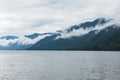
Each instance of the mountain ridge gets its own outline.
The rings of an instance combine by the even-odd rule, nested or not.
[[[65,34],[56,34],[45,38],[39,41],[31,47],[27,49],[30,50],[120,50],[120,36],[119,38],[120,34],[120,26],[115,25],[111,25],[107,26],[109,25],[106,26],[99,30],[100,29],[94,29],[87,33],[81,36],[72,36],[68,38],[67,37],[60,37],[60,36]],[[104,24],[103,24],[99,25],[102,26],[106,23],[107,23],[111,21],[112,20],[109,20],[106,22],[105,21],[106,20],[102,21],[102,23],[104,22]],[[93,25],[94,21],[99,20],[97,19],[93,21],[92,25]],[[72,30],[68,32],[69,33],[73,32],[72,31]],[[98,25],[96,22],[94,25]],[[94,27],[96,26],[88,26],[90,27]],[[74,29],[77,30],[81,28],[76,28],[78,29]],[[59,36],[60,38],[56,38]],[[84,24],[85,26],[86,21]],[[98,23],[100,22],[98,21],[97,21]],[[68,30],[67,28],[66,32]],[[87,23],[86,25],[88,25]]]
[[[5,36],[1,36],[0,39],[0,49],[3,50],[113,50],[120,50],[120,25],[112,23],[114,22],[114,19],[98,18],[92,21],[88,21],[81,23],[77,25],[70,26],[69,28],[63,30],[59,30],[55,32],[41,33],[34,33],[29,35],[17,36],[11,35]]]

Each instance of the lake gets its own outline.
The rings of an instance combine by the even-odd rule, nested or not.
[[[0,51],[0,80],[120,80],[120,52],[108,51]]]

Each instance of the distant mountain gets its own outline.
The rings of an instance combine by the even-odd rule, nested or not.
[[[35,33],[28,35],[19,36],[19,37],[13,35],[3,36],[0,37],[0,50],[120,50],[120,25],[116,24],[114,20],[115,19],[98,18],[92,21],[88,21],[83,23],[78,24],[80,25],[75,25],[71,26],[67,29],[63,30],[59,30],[53,33],[50,32],[46,33],[38,34],[40,33]]]
[[[41,35],[39,33],[35,33],[31,35],[25,35],[25,37],[32,39],[36,38],[37,37]]]
[[[0,46],[0,50],[24,50],[32,46],[32,44],[24,45],[25,44],[13,43],[11,44],[10,44],[7,46]]]
[[[3,36],[1,37],[0,38],[1,39],[6,39],[7,40],[19,38],[15,36]]]
[[[41,34],[37,33],[35,33],[30,35],[25,35],[25,37],[32,39],[34,39],[38,37],[39,36],[47,35],[51,35],[55,33],[45,33]]]
[[[47,36],[54,34],[52,33],[45,33],[41,34],[35,33],[34,34],[22,36],[17,37],[15,36],[4,36],[0,37],[0,50],[23,50],[28,48],[35,44],[36,42],[42,39]]]
[[[72,26],[68,29],[66,30],[69,32],[73,31],[74,30],[81,29],[79,28],[87,29],[85,28],[96,27],[98,25],[103,25],[111,21],[112,20],[114,19],[109,19],[101,18],[97,18],[96,20],[83,23],[82,23],[78,25],[74,25]]]
[[[80,25],[76,26],[76,25],[71,27],[68,29],[67,29],[61,33],[59,33],[59,32],[51,36],[49,36],[39,41],[35,44],[29,48],[27,49],[30,50],[120,50],[120,26],[119,26],[115,24],[106,25],[106,23],[109,23],[113,20],[111,19],[99,18],[93,21],[82,23]],[[68,37],[65,36],[67,34],[67,36],[71,34],[71,32],[73,36],[74,34],[75,33],[77,33],[77,31],[82,31],[79,29],[83,28],[82,30],[84,33],[84,31],[88,33],[80,35],[74,36]],[[92,29],[85,29],[87,28],[91,28],[92,26]],[[64,36],[66,37],[60,37],[63,36]],[[74,29],[74,33],[73,33],[73,32]]]
[[[31,44],[24,44],[24,40],[23,42],[24,38],[22,41],[22,38],[14,36],[2,36],[4,37],[0,37],[0,50],[18,50],[25,49],[31,46]]]

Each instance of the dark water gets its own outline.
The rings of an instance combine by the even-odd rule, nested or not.
[[[75,51],[77,52],[71,51],[58,51],[60,52],[54,51],[0,51],[0,80],[120,80],[120,52],[109,52],[85,51]]]

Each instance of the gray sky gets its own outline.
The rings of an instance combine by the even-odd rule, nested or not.
[[[92,20],[99,17],[112,18],[116,19],[120,17],[120,8],[119,10],[120,4],[120,0],[0,0],[0,35],[7,34],[13,34],[17,35],[26,34],[30,34],[36,32],[40,33],[47,32],[53,32],[60,29],[64,29],[69,27],[71,25],[78,24],[85,21]]]

